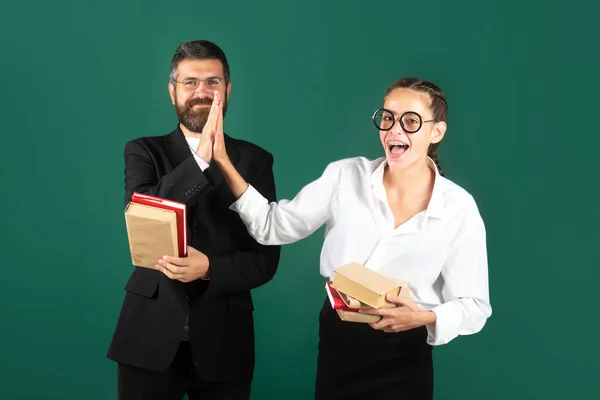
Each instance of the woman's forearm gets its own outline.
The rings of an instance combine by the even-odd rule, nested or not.
[[[217,163],[223,174],[225,180],[236,200],[240,198],[248,188],[248,184],[244,179],[238,172],[231,162],[227,158],[227,160]]]

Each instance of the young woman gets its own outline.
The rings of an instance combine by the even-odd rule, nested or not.
[[[320,263],[320,273],[331,280],[334,268],[353,262],[358,262],[384,275],[408,281],[411,300],[390,297],[396,308],[365,311],[383,317],[375,324],[342,322],[326,298],[320,316],[320,334],[316,392],[316,399],[433,399],[432,346],[445,344],[456,337],[480,332],[491,313],[488,289],[488,273],[485,228],[476,203],[468,192],[443,176],[437,160],[436,149],[446,133],[447,104],[445,96],[436,85],[416,78],[404,78],[393,83],[385,95],[382,108],[373,115],[385,156],[372,160],[360,157],[341,160],[328,165],[321,177],[304,187],[293,199],[270,203],[238,174],[227,156],[219,121],[214,141],[214,157],[237,200],[231,208],[239,214],[253,237],[262,244],[279,245],[291,243],[307,237],[325,223],[326,229]]]

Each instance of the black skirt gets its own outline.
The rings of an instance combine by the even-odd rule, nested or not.
[[[427,331],[425,327],[397,333],[387,333],[373,329],[368,324],[342,321],[327,299],[320,313],[319,346],[315,400],[429,400],[433,399],[433,375],[432,346],[426,343]]]

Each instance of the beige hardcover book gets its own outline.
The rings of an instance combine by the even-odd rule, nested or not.
[[[364,303],[341,292],[338,292],[340,296],[340,297],[349,308],[360,309],[365,309],[374,308]],[[392,308],[396,307],[396,304],[389,302],[386,301],[380,308]]]
[[[385,298],[387,294],[392,294],[398,296],[409,296],[408,292],[408,288],[405,281],[393,279],[382,275],[358,263],[352,263],[334,269],[334,277],[332,285],[343,297],[344,301],[352,308],[365,308],[365,305],[374,308],[389,307],[391,303],[387,302]]]
[[[171,210],[162,209],[141,204],[133,203],[129,203],[125,211],[126,224],[132,263],[135,266],[154,269],[159,259],[166,255],[178,255],[178,245],[176,213]]]
[[[374,323],[380,321],[381,317],[377,315],[363,314],[357,312],[338,309],[337,308],[337,312],[340,319],[347,322],[364,323]]]

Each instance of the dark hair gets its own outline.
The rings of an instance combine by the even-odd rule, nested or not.
[[[386,97],[394,90],[400,88],[405,88],[417,91],[428,93],[431,99],[430,108],[432,112],[434,121],[438,122],[447,120],[448,106],[445,96],[440,88],[436,85],[430,82],[414,77],[406,77],[393,82],[387,89],[385,96]],[[440,173],[440,175],[444,176],[437,157],[437,148],[440,142],[430,144],[428,151],[428,155],[435,162]]]
[[[222,62],[225,82],[227,85],[230,81],[230,72],[228,62],[224,52],[218,45],[206,40],[192,40],[180,44],[176,50],[171,62],[169,79],[174,81],[177,77],[177,68],[179,63],[184,60],[197,60],[216,59]]]

